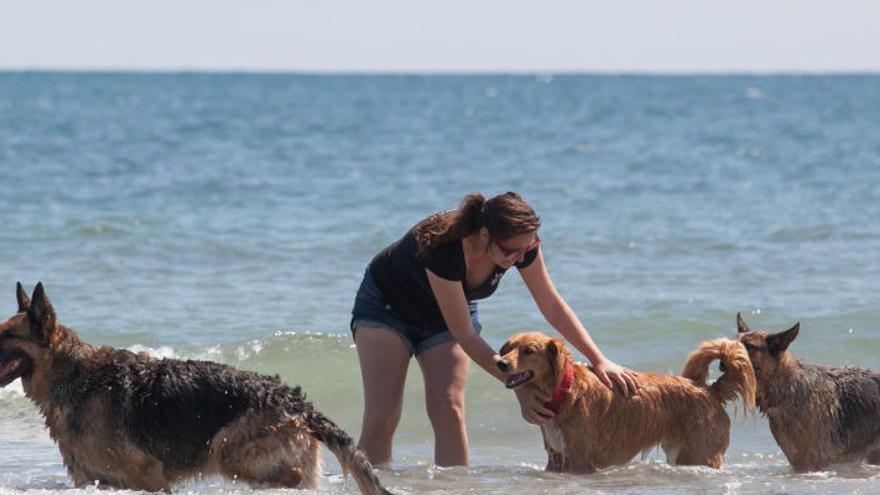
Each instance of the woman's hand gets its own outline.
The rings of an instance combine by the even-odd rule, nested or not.
[[[605,359],[593,364],[593,370],[602,383],[611,389],[615,385],[620,388],[624,395],[631,397],[637,396],[640,388],[633,371],[619,365],[609,360]]]
[[[543,406],[551,399],[534,387],[520,387],[514,390],[520,404],[522,416],[529,423],[536,425],[540,425],[551,419],[555,415],[552,411]]]

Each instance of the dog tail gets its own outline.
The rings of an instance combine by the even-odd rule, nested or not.
[[[710,386],[717,398],[723,402],[735,401],[737,394],[741,397],[748,411],[754,411],[755,406],[756,378],[746,349],[740,342],[722,338],[703,342],[698,349],[691,353],[685,365],[682,375],[692,380],[700,386],[706,386],[709,365],[716,359],[720,360],[723,375]]]
[[[365,495],[393,495],[383,487],[374,472],[372,466],[363,451],[356,447],[352,439],[339,427],[329,419],[317,411],[311,410],[307,417],[308,426],[317,439],[323,443],[337,458],[344,472],[353,476],[361,492]]]

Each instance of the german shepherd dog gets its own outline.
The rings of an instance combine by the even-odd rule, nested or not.
[[[682,377],[648,373],[636,373],[640,389],[637,397],[629,398],[607,388],[587,366],[573,361],[562,340],[550,338],[538,332],[513,335],[501,348],[498,368],[507,375],[506,388],[535,387],[553,398],[546,406],[557,414],[540,427],[548,456],[547,471],[588,474],[609,466],[623,464],[659,444],[665,452],[669,462],[681,465],[702,465],[719,468],[728,445],[730,420],[723,404],[740,396],[751,411],[754,407],[755,379],[745,348],[736,341],[720,339],[705,342],[688,358]],[[727,370],[713,385],[706,385],[709,363],[718,358]]]
[[[299,387],[289,388],[276,377],[263,376],[212,362],[151,358],[144,354],[86,344],[70,329],[60,324],[41,284],[37,284],[30,300],[19,283],[17,287],[18,312],[0,325],[0,388],[20,377],[25,395],[36,404],[46,421],[51,437],[56,441],[70,476],[78,487],[94,483],[107,487],[169,492],[173,483],[198,475],[220,474],[228,478],[280,487],[315,487],[321,476],[320,441],[333,452],[346,472],[351,472],[363,494],[387,494],[372,471],[370,463],[348,435],[309,404]]]
[[[759,410],[768,417],[771,433],[796,472],[818,471],[834,463],[865,460],[872,464],[880,464],[880,376],[868,369],[855,367],[839,367],[812,365],[795,358],[788,348],[799,332],[799,322],[786,331],[772,334],[760,330],[752,332],[738,312],[737,316],[738,338],[748,351],[757,379],[756,399]]]

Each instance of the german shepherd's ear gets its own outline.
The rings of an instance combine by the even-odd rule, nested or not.
[[[44,290],[41,282],[38,282],[34,290],[31,303],[28,312],[32,333],[39,338],[47,338],[56,329],[56,315],[52,306]]]
[[[751,331],[743,319],[740,312],[738,312],[737,315],[737,320],[738,332],[739,334],[751,332]]]
[[[766,339],[768,350],[775,355],[785,351],[791,343],[797,336],[799,331],[799,321],[792,328],[780,333],[769,335]]]
[[[565,356],[564,342],[559,339],[550,339],[547,345],[547,354],[551,370],[553,370],[555,377],[560,377],[564,374]]]
[[[20,282],[17,282],[16,287],[16,293],[18,305],[18,313],[28,312],[30,305],[30,301]]]

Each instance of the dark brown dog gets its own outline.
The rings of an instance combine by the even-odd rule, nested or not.
[[[756,400],[759,410],[767,416],[772,434],[794,469],[799,472],[820,470],[833,463],[864,460],[872,464],[880,464],[880,376],[865,368],[820,366],[808,364],[795,358],[787,349],[799,333],[799,323],[786,331],[774,334],[763,331],[751,331],[739,314],[737,314],[739,339],[747,349],[757,378]]]
[[[101,486],[152,491],[170,491],[171,484],[192,476],[218,474],[230,478],[282,487],[314,488],[321,476],[320,441],[336,455],[345,471],[352,473],[361,491],[366,494],[385,494],[366,457],[354,445],[349,436],[307,402],[300,389],[287,387],[276,377],[263,376],[211,362],[156,359],[122,350],[87,345],[71,330],[59,324],[41,283],[36,286],[31,300],[17,284],[18,313],[0,324],[0,388],[21,377],[24,392],[39,408],[76,487],[96,483]]]
[[[638,454],[659,444],[667,454],[668,461],[675,464],[720,467],[729,441],[730,420],[723,405],[740,395],[749,409],[754,407],[755,378],[745,348],[737,342],[723,339],[705,342],[689,357],[682,376],[672,376],[649,373],[636,373],[640,389],[638,398],[629,398],[607,388],[586,365],[575,363],[562,341],[536,332],[515,335],[506,342],[500,351],[499,369],[508,375],[507,388],[535,387],[552,397],[556,415],[541,427],[548,458],[547,471],[576,473],[591,473],[604,467],[626,463]],[[713,385],[707,387],[708,365],[719,358],[727,370]]]

